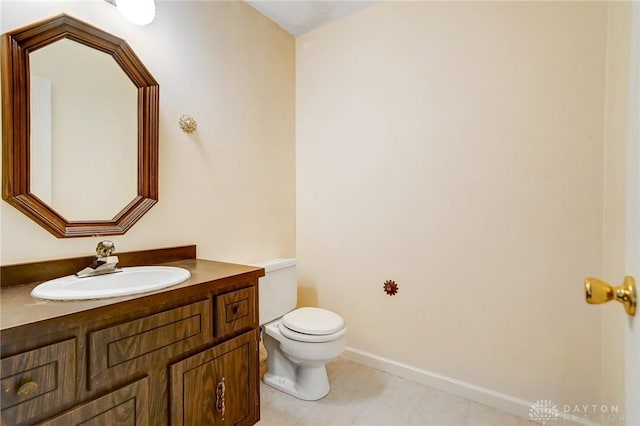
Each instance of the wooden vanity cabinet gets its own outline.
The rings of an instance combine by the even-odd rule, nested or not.
[[[257,279],[265,272],[259,270],[136,298],[63,317],[2,330],[1,391],[1,426],[43,425],[50,426],[97,425],[112,426],[128,425],[163,426],[252,425],[259,420],[259,384]]]

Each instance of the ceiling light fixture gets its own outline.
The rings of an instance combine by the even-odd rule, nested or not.
[[[154,0],[104,0],[107,2],[115,6],[121,14],[124,17],[133,24],[142,26],[149,24],[154,20],[156,9]]]

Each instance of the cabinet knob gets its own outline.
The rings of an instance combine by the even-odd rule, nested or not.
[[[216,411],[220,413],[223,421],[224,421],[225,409],[225,393],[226,389],[224,376],[221,381],[216,385]]]
[[[30,381],[22,384],[19,388],[17,393],[19,397],[23,398],[28,397],[36,393],[38,389],[38,385],[36,382]]]

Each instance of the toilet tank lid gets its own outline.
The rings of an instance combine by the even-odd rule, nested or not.
[[[296,263],[296,258],[276,258],[278,259],[273,259],[250,263],[252,267],[253,266],[264,268],[266,272],[274,271],[280,269],[288,267],[295,266],[297,262]]]

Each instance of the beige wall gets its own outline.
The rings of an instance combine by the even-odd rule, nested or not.
[[[243,2],[157,2],[157,18],[150,26],[138,27],[125,21],[114,7],[101,0],[79,2],[23,2],[2,1],[0,5],[2,32],[63,12],[68,13],[127,40],[160,84],[160,201],[126,235],[112,238],[119,251],[124,251],[196,243],[200,257],[242,262],[295,254],[295,168],[294,163],[295,51],[293,38]],[[91,254],[100,238],[57,239],[5,202],[1,202],[1,264],[8,264],[44,259]],[[177,123],[182,114],[192,115],[198,122],[198,131],[189,137],[180,130]]]
[[[353,16],[296,39],[297,254],[300,272],[300,305],[320,305],[343,314],[349,327],[348,343],[352,348],[526,400],[550,399],[557,404],[600,403],[601,311],[585,305],[582,286],[583,277],[602,273],[603,149],[607,3],[559,2],[392,2],[379,4]],[[382,283],[389,278],[398,281],[399,293],[392,298],[383,294]]]

